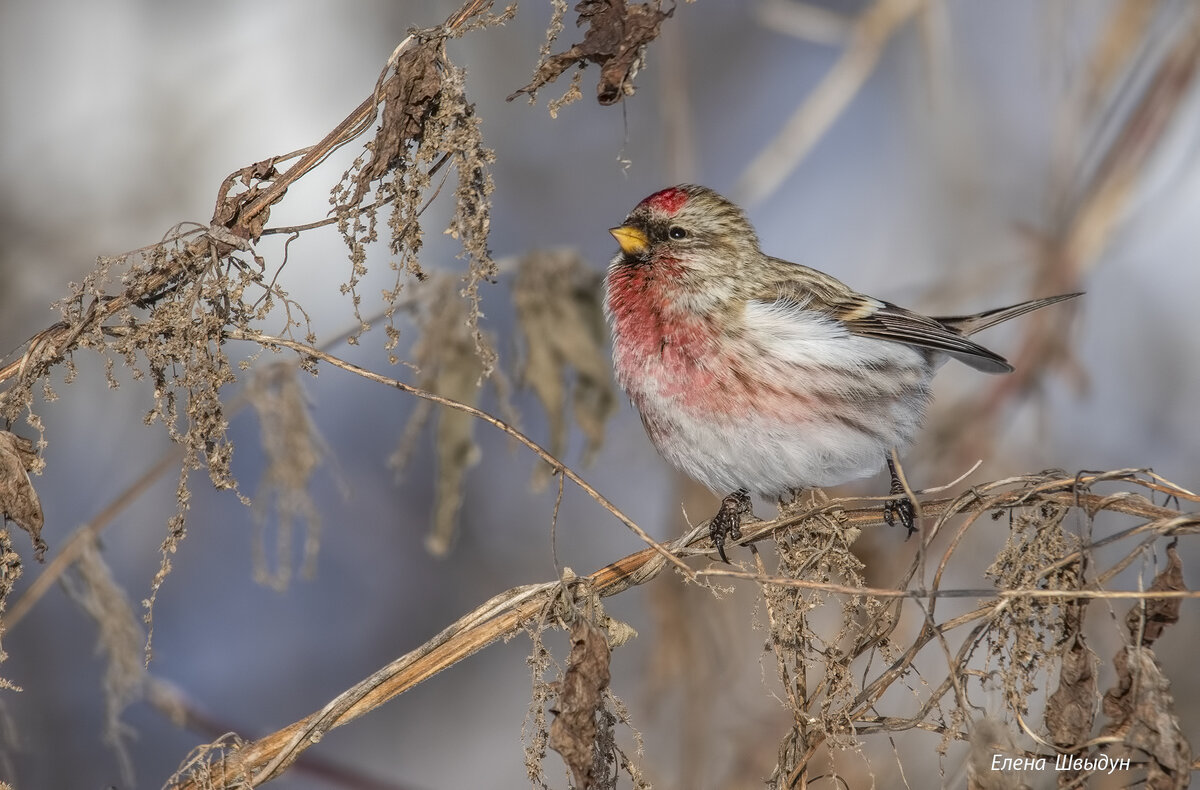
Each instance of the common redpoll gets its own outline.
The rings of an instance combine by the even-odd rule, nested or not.
[[[893,495],[901,491],[889,453],[907,448],[924,419],[934,373],[949,356],[990,374],[1012,371],[1005,359],[966,336],[1031,311],[1080,295],[1069,294],[1034,300],[973,315],[931,318],[857,292],[828,274],[763,254],[755,231],[740,208],[706,187],[680,184],[645,198],[612,233],[621,247],[606,273],[606,308],[613,334],[613,358],[617,382],[629,395],[658,451],[674,466],[717,492],[733,491],[710,524],[713,542],[723,560],[725,536],[740,539],[740,515],[749,510],[749,491],[780,498],[799,489],[834,485],[875,474],[884,460],[892,471]],[[887,521],[896,513],[912,532],[912,506],[906,499],[888,504]]]

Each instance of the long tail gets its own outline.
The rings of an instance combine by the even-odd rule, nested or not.
[[[933,318],[938,322],[960,332],[964,335],[971,335],[995,325],[1047,306],[1082,296],[1083,292],[1077,292],[1032,300],[971,315]]]

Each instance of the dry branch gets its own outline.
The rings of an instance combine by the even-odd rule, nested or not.
[[[543,619],[560,598],[563,582],[553,581],[511,589],[486,601],[419,648],[399,658],[350,689],[313,714],[255,742],[223,752],[220,761],[205,768],[205,785],[185,778],[170,786],[179,790],[205,790],[236,787],[248,777],[256,784],[277,775],[328,730],[346,724],[502,638],[512,636]],[[1200,505],[1200,497],[1136,469],[1103,473],[1053,474],[1015,478],[977,487],[960,496],[921,501],[923,513],[936,520],[922,541],[928,545],[953,516],[1020,510],[1033,511],[1048,506],[1075,509],[1090,518],[1102,510],[1140,518],[1141,523],[1101,542],[1145,536],[1160,538],[1200,532],[1200,511],[1186,512],[1156,504],[1134,490],[1159,493]],[[1135,598],[1141,600],[1200,598],[1200,592],[1188,590],[1113,591],[1085,584],[1076,589],[941,589],[934,587],[883,589],[774,576],[764,572],[708,568],[694,572],[697,577],[738,577],[766,587],[792,588],[853,597],[925,601],[932,607],[937,598],[968,597],[981,599],[980,607],[967,614],[925,626],[911,644],[871,683],[865,684],[849,703],[861,734],[922,726],[923,713],[911,718],[878,718],[871,712],[885,690],[906,674],[920,650],[931,641],[965,625],[984,626],[1013,601]],[[667,565],[667,555],[676,563],[697,555],[714,556],[707,546],[707,524],[702,524],[686,536],[663,546],[657,545],[627,556],[577,581],[582,589],[604,598],[654,579]],[[840,529],[848,533],[883,525],[881,506],[865,506],[861,498],[832,501],[751,526],[742,542],[747,544],[804,532],[835,513]],[[1092,486],[1115,482],[1130,488],[1115,496],[1091,493]],[[1052,563],[1036,570],[1036,578],[1047,578],[1056,566]],[[805,753],[808,760],[817,747],[814,742]],[[1088,553],[1098,543],[1078,549]],[[933,699],[949,688],[948,681]]]
[[[924,0],[875,0],[853,23],[847,44],[840,58],[818,86],[808,94],[772,141],[759,152],[740,178],[734,193],[739,203],[758,203],[773,194],[846,108],[873,71],[892,36],[920,10]]]
[[[185,263],[212,253],[222,256],[236,250],[248,251],[250,242],[263,234],[270,207],[282,199],[289,187],[315,168],[333,152],[361,134],[376,117],[381,96],[377,85],[376,91],[369,96],[318,143],[301,151],[257,162],[228,176],[221,186],[211,226],[176,234],[172,240],[192,239],[185,253],[147,277],[139,279],[121,294],[92,304],[76,325],[56,324],[28,340],[25,355],[0,369],[0,385],[16,375],[38,375],[50,364],[59,360],[72,349],[83,332],[104,322],[124,310],[152,299],[179,277],[186,276]],[[469,0],[442,25],[443,36],[453,33],[491,6],[493,0]],[[277,165],[299,155],[299,160],[281,174]],[[237,195],[231,194],[240,181],[248,190]],[[413,40],[411,35],[401,47]]]

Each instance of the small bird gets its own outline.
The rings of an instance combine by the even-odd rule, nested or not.
[[[977,331],[1081,294],[1063,294],[966,316],[929,317],[857,292],[828,274],[762,253],[756,232],[741,209],[709,188],[684,184],[659,191],[642,200],[612,233],[620,247],[605,277],[605,306],[613,337],[615,377],[640,414],[650,440],[669,463],[718,493],[732,491],[710,523],[711,538],[723,561],[726,535],[740,540],[740,517],[750,510],[749,492],[780,498],[800,489],[835,485],[874,474],[885,461],[892,476],[892,495],[904,492],[890,456],[910,445],[925,416],[933,374],[950,356],[988,374],[1013,370],[1003,357],[967,338]],[[907,497],[889,502],[884,515],[890,525],[897,516],[912,533],[913,508]]]

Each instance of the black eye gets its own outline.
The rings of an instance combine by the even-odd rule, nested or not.
[[[678,240],[687,238],[689,234],[687,230],[679,226],[675,225],[670,227],[668,230],[668,236],[672,239]]]

